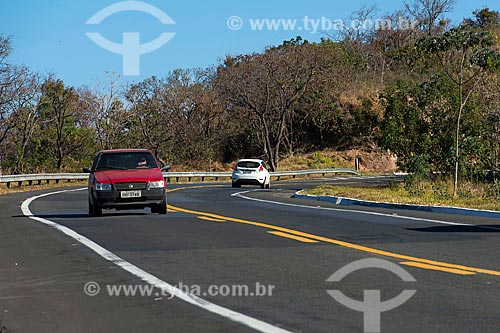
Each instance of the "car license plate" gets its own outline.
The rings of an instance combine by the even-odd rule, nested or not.
[[[244,174],[250,174],[253,172],[251,171],[243,171]]]
[[[137,198],[141,197],[141,191],[122,191],[121,194],[121,198]]]

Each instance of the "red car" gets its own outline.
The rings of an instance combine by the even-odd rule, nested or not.
[[[121,150],[107,150],[98,152],[90,169],[84,167],[83,171],[90,174],[88,184],[88,204],[90,216],[101,216],[103,209],[142,209],[150,206],[152,213],[167,214],[166,201],[166,186],[162,171],[169,170],[170,166],[160,168],[159,163],[150,150],[141,149],[123,149]]]

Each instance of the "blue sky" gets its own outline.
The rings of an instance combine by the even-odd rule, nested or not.
[[[100,10],[119,1],[114,0],[20,0],[16,1],[0,0],[0,34],[11,37],[14,50],[9,60],[16,64],[23,64],[41,73],[52,73],[69,85],[92,85],[105,80],[109,73],[122,74],[122,56],[105,50],[97,45],[86,36],[86,32],[98,32],[108,40],[121,43],[123,32],[139,32],[143,43],[153,40],[164,32],[174,32],[176,37],[156,51],[140,56],[140,76],[123,76],[122,82],[135,82],[154,75],[162,77],[169,71],[178,68],[205,67],[216,63],[227,54],[259,52],[269,45],[275,45],[298,35],[315,42],[326,35],[320,32],[314,34],[301,28],[303,18],[320,19],[324,17],[330,20],[345,19],[354,11],[361,7],[377,3],[379,17],[402,7],[402,2],[383,0],[376,1],[362,0],[338,1],[331,0],[285,1],[260,0],[244,1],[231,0],[205,1],[185,0],[181,1],[163,0],[149,0],[143,1],[162,10],[175,21],[176,25],[164,25],[157,19],[145,13],[134,11],[121,12],[108,17],[100,25],[90,26],[84,23]],[[495,10],[500,10],[499,0],[458,0],[454,12],[448,15],[456,24],[466,17],[470,17],[474,9],[485,7]],[[249,19],[294,19],[298,21],[296,30],[256,31],[251,29]],[[228,28],[227,21],[230,16],[240,16],[244,25],[240,30],[234,31]]]

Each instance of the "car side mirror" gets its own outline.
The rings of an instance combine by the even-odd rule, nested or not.
[[[91,169],[90,169],[86,167],[83,168],[83,173],[91,173]]]
[[[171,165],[169,164],[161,168],[161,171],[166,172],[167,172],[171,169]]]

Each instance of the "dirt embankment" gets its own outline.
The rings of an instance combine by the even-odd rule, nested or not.
[[[301,154],[296,154],[283,159],[280,164],[280,170],[316,169],[329,168],[355,168],[355,159],[358,158],[360,163],[360,170],[366,172],[387,173],[397,171],[396,158],[387,151],[376,148],[374,149],[352,149],[340,151],[326,150],[311,153]]]
[[[396,158],[387,151],[377,148],[364,148],[362,149],[353,149],[338,151],[328,149],[320,151],[300,154],[298,153],[287,157],[281,160],[279,166],[279,170],[295,170],[312,169],[335,168],[355,168],[355,159],[359,158],[361,171],[366,172],[388,173],[397,171]],[[199,163],[195,165],[173,165],[172,170],[176,172],[197,170],[198,171],[231,171],[236,161],[232,163],[221,163],[217,162],[209,163]],[[252,156],[244,158],[257,158]]]
[[[372,172],[393,172],[397,171],[396,157],[387,151],[381,150],[365,151],[367,150],[352,149],[354,150],[349,150],[335,153],[338,158],[344,160],[345,162],[354,166],[354,162],[355,158],[359,158],[361,171]]]

